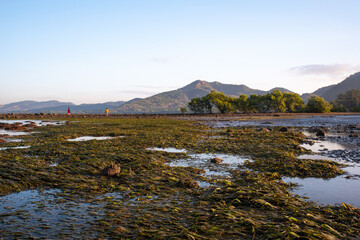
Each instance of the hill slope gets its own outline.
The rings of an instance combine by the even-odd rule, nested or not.
[[[50,108],[62,106],[73,106],[74,104],[70,102],[61,102],[53,100],[54,101],[46,101],[42,102],[32,101],[23,101],[7,104],[0,106],[0,112],[3,113],[29,113],[36,109]]]
[[[360,91],[360,72],[359,72],[350,76],[343,81],[335,85],[329,86],[330,88],[320,94],[320,96],[324,98],[325,100],[330,101],[334,100],[340,94],[352,89],[359,89]],[[317,90],[318,91],[321,89]]]
[[[84,104],[76,105],[70,102],[48,101],[44,102],[28,101],[19,102],[7,104],[0,106],[0,113],[42,113],[40,112],[49,113],[66,113],[69,106],[72,113],[85,113],[89,114],[104,113],[106,108],[112,109],[117,108],[124,104],[125,101],[112,102],[89,104]]]
[[[250,95],[251,94],[263,95],[273,90],[268,91],[264,91],[250,88],[244,85],[223,84],[219,82],[209,82],[198,80],[186,86],[177,90],[161,93],[147,98],[126,103],[117,109],[113,109],[113,112],[118,113],[175,113],[179,112],[180,107],[186,107],[188,103],[192,98],[196,97],[200,97],[204,96],[213,90],[224,93],[230,96],[237,97],[242,94]],[[285,89],[280,90],[291,92]]]

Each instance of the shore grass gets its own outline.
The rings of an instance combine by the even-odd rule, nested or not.
[[[98,238],[127,239],[318,239],[350,239],[360,235],[360,210],[349,205],[323,207],[307,202],[290,193],[291,185],[281,181],[282,176],[332,178],[343,173],[339,164],[330,161],[298,159],[297,155],[307,152],[298,145],[305,139],[301,133],[293,131],[282,132],[275,128],[271,131],[263,131],[253,128],[239,128],[213,129],[197,122],[163,118],[158,119],[134,118],[121,119],[111,118],[72,118],[65,125],[41,127],[29,130],[34,134],[21,136],[24,141],[19,143],[0,143],[3,146],[32,146],[27,149],[9,149],[0,151],[0,192],[2,196],[15,192],[31,189],[52,188],[61,189],[68,198],[74,201],[99,197],[104,206],[105,212],[101,219],[91,223]],[[190,167],[171,167],[166,164],[175,159],[187,158],[186,153],[173,153],[147,150],[152,147],[185,149],[193,153],[223,153],[247,156],[253,161],[246,161],[244,165],[231,172],[231,178],[206,179],[202,174],[203,170]],[[112,177],[100,176],[101,170],[112,163],[122,166],[120,174]],[[67,141],[82,136],[111,136],[111,139],[73,142]],[[193,181],[207,181],[212,185],[207,188],[198,188]],[[103,197],[105,193],[117,193],[122,198]],[[3,236],[12,236],[10,231],[3,230]],[[71,232],[63,234],[70,236]]]

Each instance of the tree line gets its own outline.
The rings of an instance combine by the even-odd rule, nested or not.
[[[273,90],[272,92],[264,95],[257,95],[253,94],[248,97],[247,95],[240,95],[239,98],[228,96],[221,92],[213,91],[202,97],[193,98],[188,104],[188,108],[195,113],[212,113],[215,111],[222,113],[233,113],[237,112],[242,113],[261,113],[300,112],[323,113],[330,112],[333,108],[332,104],[328,103],[324,98],[317,96],[311,96],[306,104],[299,95],[295,93],[283,92],[279,90]],[[184,108],[180,109],[183,113]],[[359,101],[360,103],[360,96]]]

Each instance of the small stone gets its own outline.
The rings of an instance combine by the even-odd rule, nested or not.
[[[100,176],[115,176],[119,174],[121,170],[120,166],[114,163],[110,164],[112,165],[105,167],[102,171],[101,169]]]
[[[216,158],[213,158],[209,161],[212,163],[219,164],[224,161],[223,159],[215,157]]]
[[[287,132],[290,130],[286,127],[282,127],[278,130],[281,132]]]

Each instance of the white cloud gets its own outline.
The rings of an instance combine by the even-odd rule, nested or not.
[[[314,64],[310,65],[306,65],[295,67],[290,69],[290,71],[295,73],[299,75],[310,75],[318,77],[320,77],[337,78],[347,76],[354,73],[358,71],[360,71],[360,65],[342,64],[333,64],[329,65],[321,64]]]
[[[169,58],[152,58],[152,61],[156,63],[166,64],[169,63]]]

